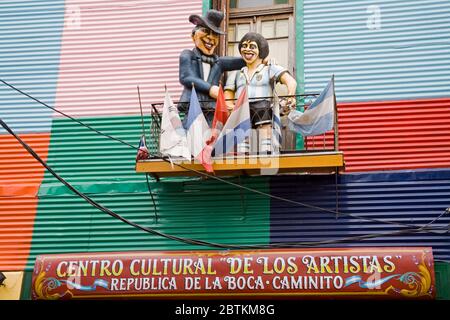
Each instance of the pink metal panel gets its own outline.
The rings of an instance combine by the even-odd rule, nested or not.
[[[88,1],[66,0],[66,13],[61,50],[61,57],[56,102],[58,109],[73,116],[90,116],[135,114],[140,112],[136,86],[140,87],[142,101],[148,113],[149,103],[162,101],[165,83],[175,100],[178,97],[182,88],[178,79],[178,58],[181,50],[193,48],[193,44],[190,36],[193,25],[187,20],[190,14],[201,13],[202,0],[118,1],[94,0]]]

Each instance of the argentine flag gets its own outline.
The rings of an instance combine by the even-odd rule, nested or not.
[[[332,129],[334,124],[335,101],[334,82],[334,75],[326,87],[319,96],[304,113],[296,110],[291,111],[288,116],[288,125],[289,129],[304,136],[309,136],[320,135]]]

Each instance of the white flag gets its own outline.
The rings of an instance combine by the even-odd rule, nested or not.
[[[159,148],[160,152],[163,156],[176,157],[181,157],[191,161],[191,154],[189,150],[186,136],[186,132],[181,122],[177,107],[173,103],[167,90],[166,91],[162,115],[160,138]]]

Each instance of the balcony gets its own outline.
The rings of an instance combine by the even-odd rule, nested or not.
[[[338,133],[336,120],[333,129],[320,136],[304,137],[291,131],[287,127],[287,116],[282,116],[282,146],[279,154],[258,154],[253,147],[258,138],[253,135],[250,140],[251,151],[246,155],[234,152],[216,157],[212,156],[214,173],[216,176],[263,175],[292,174],[327,174],[336,173],[344,167],[343,153],[338,150]],[[136,172],[149,174],[157,179],[164,177],[197,176],[201,173],[206,172],[202,165],[195,160],[188,161],[184,159],[164,159],[160,156],[159,148],[160,127],[163,103],[152,104],[150,133],[147,137],[149,152],[154,156],[144,160],[136,161]],[[297,107],[306,109],[317,95],[297,95]],[[178,107],[181,120],[186,114],[186,108]],[[335,120],[337,118],[336,109],[335,110]]]

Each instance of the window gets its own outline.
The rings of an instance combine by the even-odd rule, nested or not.
[[[238,48],[238,44],[243,35],[250,31],[261,33],[269,41],[270,51],[269,57],[275,59],[277,63],[287,68],[294,76],[295,54],[294,21],[292,0],[265,0],[261,1],[251,0],[236,0],[230,2],[227,42],[227,55],[234,56],[239,56]]]
[[[295,30],[294,7],[294,0],[234,0],[218,2],[223,6],[218,6],[228,12],[227,38],[224,41],[225,46],[222,47],[222,53],[231,56],[239,56],[238,43],[244,34],[251,31],[260,33],[268,40],[270,49],[269,57],[275,59],[278,64],[287,68],[294,77],[295,55]],[[296,149],[296,134],[289,131],[286,127],[286,119],[282,120],[282,150],[292,150]],[[287,89],[283,84],[275,88],[279,95],[283,95],[287,94]],[[226,6],[228,2],[229,7]]]
[[[289,0],[231,0],[230,3],[230,8],[249,8],[265,6],[270,6],[282,4],[288,4]]]

